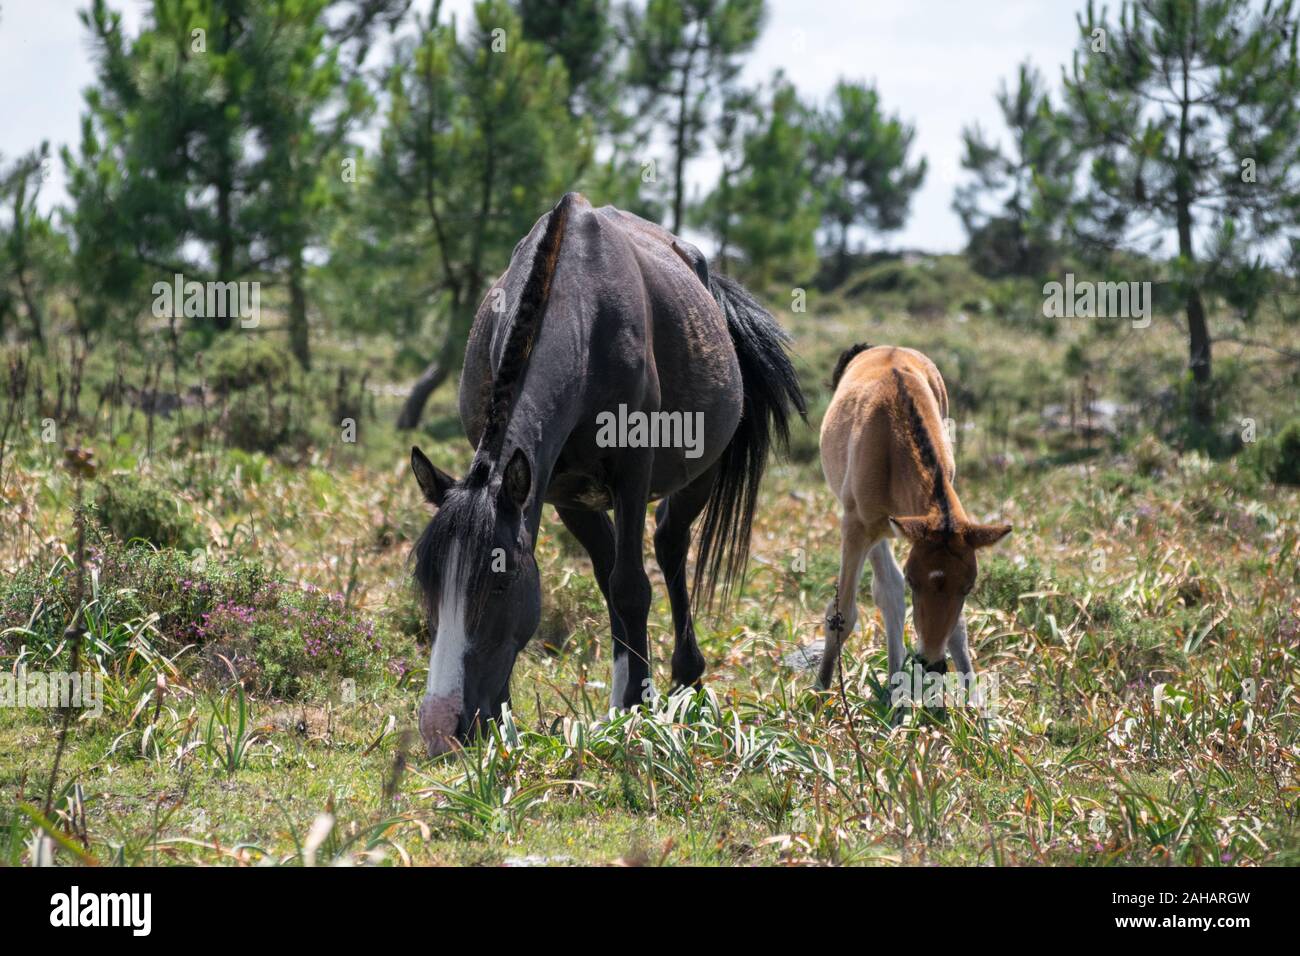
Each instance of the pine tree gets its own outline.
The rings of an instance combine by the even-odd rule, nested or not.
[[[627,28],[631,44],[627,83],[639,94],[641,115],[663,126],[671,143],[672,157],[671,208],[673,232],[682,229],[686,210],[685,171],[687,162],[699,153],[718,91],[728,88],[742,69],[741,57],[755,47],[766,15],[764,0],[649,0],[643,15],[637,18],[628,7]]]
[[[49,156],[48,143],[42,143],[38,148],[19,158],[7,168],[0,168],[0,339],[10,318],[25,325],[29,338],[42,348],[45,344],[47,307],[49,297],[62,278],[62,265],[67,255],[66,240],[53,226],[50,215],[39,213],[37,201]]]
[[[813,138],[812,117],[792,86],[779,72],[773,80],[770,94],[743,138],[742,166],[727,187],[731,192],[729,204],[734,211],[731,227],[731,242],[744,260],[744,274],[757,288],[768,289],[779,283],[805,283],[817,268],[816,237],[821,208],[808,163]]]
[[[525,37],[541,45],[550,55],[559,57],[567,72],[569,91],[567,103],[571,116],[590,116],[599,132],[616,132],[622,124],[622,115],[616,108],[621,76],[614,68],[618,44],[609,0],[513,0]]]
[[[308,362],[304,251],[318,237],[322,208],[329,195],[321,178],[337,174],[328,161],[365,108],[367,99],[357,72],[373,28],[397,22],[410,0],[153,0],[140,34],[131,39],[104,0],[95,0],[81,17],[91,33],[98,63],[96,84],[87,90],[79,154],[66,150],[76,273],[86,298],[84,314],[92,327],[119,320],[129,324],[142,307],[147,286],[180,272],[188,280],[230,282],[284,274],[289,288],[291,342],[301,363]],[[208,316],[215,329],[230,328],[232,315]]]
[[[1214,420],[1211,335],[1206,299],[1217,292],[1240,295],[1230,284],[1252,274],[1269,242],[1297,224],[1300,209],[1300,64],[1297,60],[1297,24],[1293,0],[1254,4],[1241,0],[1143,0],[1125,3],[1114,21],[1090,4],[1078,21],[1085,53],[1077,52],[1065,88],[1078,143],[1090,150],[1092,165],[1083,236],[1102,246],[1137,246],[1135,231],[1156,228],[1176,241],[1175,273],[1187,320],[1190,381],[1189,421],[1193,441],[1209,442]]]
[[[813,145],[814,181],[824,206],[824,218],[832,238],[836,283],[847,276],[851,234],[855,228],[878,233],[896,230],[903,227],[912,197],[925,179],[927,164],[924,158],[910,164],[909,156],[916,130],[897,117],[884,114],[877,91],[865,84],[841,80],[835,87],[826,106],[816,112]]]
[[[304,368],[311,366],[307,309],[306,253],[309,246],[324,239],[321,225],[331,205],[346,194],[334,186],[343,180],[343,166],[351,151],[348,136],[355,125],[370,113],[374,103],[359,71],[373,31],[379,24],[396,24],[410,0],[363,0],[341,27],[330,27],[333,10],[345,5],[329,0],[300,0],[267,4],[255,18],[250,31],[262,41],[251,45],[248,69],[252,78],[246,109],[249,129],[263,148],[252,170],[262,187],[250,199],[247,215],[251,233],[265,237],[273,257],[269,268],[285,276],[289,295],[289,333],[292,352]]]
[[[964,129],[962,166],[973,178],[956,189],[953,206],[961,218],[969,239],[968,252],[979,271],[992,275],[1041,275],[1049,266],[1067,226],[1078,163],[1078,153],[1072,148],[1067,120],[1054,109],[1040,73],[1027,62],[1019,66],[1015,89],[1002,85],[996,97],[1010,140],[1009,152],[987,137],[978,124]]]
[[[475,313],[492,277],[505,266],[516,243],[574,182],[576,171],[588,167],[592,148],[590,124],[573,119],[568,110],[569,89],[564,64],[524,37],[519,20],[505,0],[486,0],[475,5],[472,21],[462,37],[455,22],[442,20],[438,2],[422,24],[418,44],[400,47],[389,71],[388,90],[390,104],[375,165],[373,196],[375,213],[384,219],[369,232],[373,241],[414,263],[416,275],[434,276],[430,290],[443,319],[435,357],[412,389],[399,417],[399,427],[415,427],[430,393],[459,367]]]
[[[756,90],[730,89],[724,95],[722,107],[714,128],[714,145],[721,160],[719,179],[714,188],[692,211],[691,222],[710,233],[717,242],[714,257],[715,264],[724,274],[729,272],[737,214],[736,180],[743,174],[746,162],[744,152],[745,138],[761,120]]]

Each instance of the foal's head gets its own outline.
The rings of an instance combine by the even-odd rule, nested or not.
[[[904,565],[904,576],[912,592],[914,625],[927,663],[942,661],[947,639],[957,622],[967,596],[974,586],[977,572],[977,551],[998,541],[1012,530],[1010,525],[985,525],[935,514],[922,517],[890,517],[890,523],[895,533],[909,541],[912,547]]]
[[[531,487],[531,468],[524,452],[517,450],[499,474],[486,462],[476,463],[462,482],[435,468],[418,448],[412,448],[412,468],[426,499],[439,508],[414,548],[415,578],[423,593],[432,644],[426,692],[419,709],[420,730],[431,757],[452,749],[454,739],[467,740],[479,721],[498,718],[509,695],[509,679],[517,655],[535,631],[540,617],[540,583],[525,513]]]

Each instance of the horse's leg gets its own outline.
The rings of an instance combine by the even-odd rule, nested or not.
[[[830,688],[843,643],[854,629],[857,618],[856,595],[869,544],[865,529],[856,518],[846,513],[841,520],[841,557],[836,593],[827,609],[825,625],[826,640],[816,685],[818,689],[824,690]]]
[[[957,673],[967,680],[973,679],[974,671],[970,658],[968,642],[967,626],[963,612],[959,617],[952,631],[947,640],[947,647],[953,658]]]
[[[884,537],[869,551],[873,570],[872,596],[884,619],[887,637],[889,675],[885,686],[890,686],[896,675],[901,672],[905,655],[904,638],[904,624],[906,608],[904,578],[893,554],[889,539]]]
[[[647,622],[651,601],[651,586],[644,566],[643,551],[645,518],[653,460],[651,455],[627,456],[622,463],[622,479],[614,489],[614,525],[615,539],[614,560],[609,579],[610,602],[623,627],[624,636],[615,635],[613,654],[613,678],[611,690],[611,707],[626,708],[649,702],[652,695],[648,654]]]
[[[621,622],[610,599],[609,578],[614,564],[615,546],[615,536],[612,522],[606,512],[556,507],[556,510],[563,523],[588,553],[593,565],[593,574],[607,605],[612,633],[616,645],[624,642],[626,636]]]
[[[687,586],[686,566],[692,523],[706,505],[716,477],[716,469],[711,469],[690,484],[665,498],[656,508],[656,528],[654,539],[656,559],[664,575],[671,605],[675,636],[671,667],[673,687],[697,685],[705,667],[705,662],[696,641]]]

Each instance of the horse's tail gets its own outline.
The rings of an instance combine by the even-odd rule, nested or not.
[[[758,493],[773,438],[784,448],[788,442],[788,420],[793,409],[806,421],[806,404],[786,349],[789,338],[769,312],[735,280],[710,274],[708,287],[724,313],[740,367],[743,385],[743,409],[741,419],[719,462],[720,468],[707,503],[699,533],[694,588],[697,605],[711,605],[718,582],[722,583],[722,603],[726,605],[734,585],[743,581]]]

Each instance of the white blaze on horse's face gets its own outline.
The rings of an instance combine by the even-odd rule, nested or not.
[[[444,563],[444,574],[438,607],[436,633],[433,637],[425,696],[420,707],[420,730],[431,756],[450,750],[464,705],[465,658],[468,647],[466,596],[459,584],[460,546],[453,544]]]

